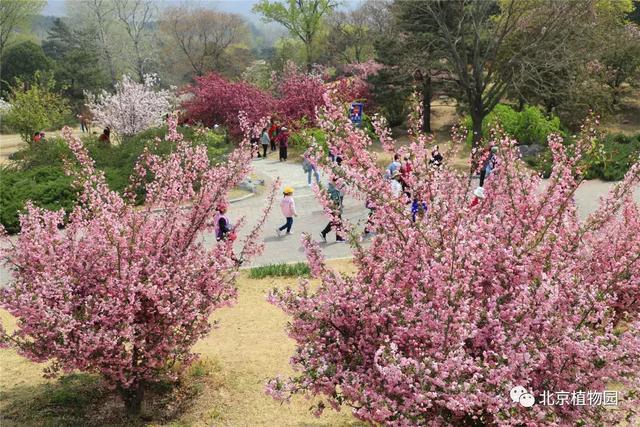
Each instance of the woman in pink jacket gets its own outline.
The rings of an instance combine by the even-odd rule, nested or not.
[[[293,189],[290,187],[286,187],[283,192],[284,196],[280,204],[281,210],[286,219],[286,223],[277,229],[276,230],[277,235],[280,236],[282,231],[286,230],[286,234],[291,234],[291,229],[293,222],[293,217],[298,216],[295,207],[295,203],[293,197]]]

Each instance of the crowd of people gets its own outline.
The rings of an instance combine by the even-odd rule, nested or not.
[[[413,194],[410,187],[410,176],[415,168],[409,155],[402,157],[396,153],[385,171],[384,177],[389,183],[391,195],[395,198],[406,196],[407,208],[410,213],[413,222],[419,221],[426,215],[428,208],[428,203]],[[269,126],[262,129],[259,135],[252,136],[251,141],[259,157],[267,158],[268,151],[275,152],[279,147],[279,161],[286,161],[289,135],[286,127],[278,125],[272,118]],[[341,243],[346,241],[346,235],[342,226],[342,217],[344,206],[344,193],[339,187],[336,182],[331,179],[326,184],[326,191],[333,214],[331,219],[318,234],[325,243],[330,232],[335,231],[336,242]],[[496,168],[498,147],[490,147],[481,155],[480,180],[479,186],[473,191],[473,198],[469,206],[472,208],[477,205],[485,198],[484,185],[486,179]],[[298,215],[294,198],[294,189],[288,185],[283,191],[283,197],[280,203],[280,210],[286,222],[275,230],[278,236],[291,234],[294,220]],[[216,239],[221,240],[226,239],[232,229],[226,215],[226,204],[223,210],[218,211],[219,216],[216,220]],[[307,178],[307,184],[310,188],[314,179],[317,185],[321,187],[321,180],[316,164],[305,156],[302,163],[302,168]],[[375,204],[372,200],[366,199],[365,206],[368,211],[368,218],[363,231],[363,238],[369,237],[373,230],[371,218],[375,212]],[[437,145],[432,150],[429,165],[434,168],[441,168],[444,162],[444,158]],[[342,158],[334,153],[329,152],[328,159],[339,167],[342,162]]]
[[[279,159],[282,163],[288,159],[289,131],[287,127],[279,125],[273,117],[270,121],[269,126],[262,129],[259,135],[255,134],[251,135],[250,140],[253,147],[257,152],[257,157],[267,158],[267,152],[270,146],[270,151],[275,152],[278,148],[279,154]],[[260,149],[262,149],[262,155]]]

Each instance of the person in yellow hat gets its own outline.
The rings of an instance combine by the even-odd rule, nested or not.
[[[293,197],[294,189],[288,186],[283,189],[284,196],[280,204],[281,210],[286,219],[285,224],[278,228],[276,230],[277,235],[280,236],[282,231],[286,230],[286,235],[291,234],[291,229],[293,222],[293,217],[298,215],[296,211],[295,204]]]

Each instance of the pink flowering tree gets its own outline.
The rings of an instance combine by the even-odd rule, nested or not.
[[[165,116],[172,111],[175,97],[171,91],[158,89],[158,78],[154,75],[145,75],[144,83],[138,83],[126,75],[116,84],[114,94],[104,91],[97,95],[85,93],[87,100],[86,106],[90,110],[93,122],[110,128],[121,136],[133,135],[143,131],[163,124]]]
[[[350,405],[355,416],[370,423],[390,425],[474,426],[487,425],[537,426],[544,425],[611,425],[637,414],[640,364],[640,209],[630,196],[640,177],[640,163],[636,163],[587,218],[580,220],[573,195],[579,185],[583,154],[598,149],[589,121],[571,154],[557,134],[548,137],[555,160],[551,177],[545,184],[519,160],[514,141],[497,133],[493,141],[499,148],[499,164],[484,185],[486,197],[473,204],[469,178],[450,169],[429,168],[430,139],[419,133],[419,121],[412,119],[411,143],[399,151],[412,156],[414,167],[407,179],[412,197],[394,198],[365,133],[351,125],[343,110],[328,101],[320,122],[331,148],[345,159],[341,167],[316,159],[351,195],[368,198],[374,210],[369,227],[377,233],[366,248],[355,237],[363,225],[343,224],[351,233],[357,271],[353,274],[339,274],[325,263],[318,245],[307,235],[303,240],[312,274],[321,283],[316,288],[303,279],[296,289],[274,290],[268,298],[292,317],[287,331],[297,344],[291,362],[297,373],[289,378],[278,377],[268,382],[266,391],[278,399],[287,399],[293,394],[322,395],[333,409]],[[599,405],[545,405],[541,398],[545,393],[602,391],[612,386],[620,389],[618,411]],[[521,385],[537,402],[532,408],[510,399],[510,390]],[[406,202],[413,198],[428,205],[426,214],[413,219]],[[388,134],[381,134],[385,148],[393,148]],[[327,404],[319,403],[317,415]]]
[[[255,122],[264,117],[272,115],[276,108],[276,101],[270,93],[251,84],[243,81],[235,82],[229,81],[214,72],[204,76],[195,78],[196,82],[185,89],[185,93],[189,93],[190,97],[183,104],[188,120],[198,122],[210,127],[215,124],[227,126],[233,135],[242,135],[242,129],[239,119],[238,112],[243,111],[249,120]]]
[[[290,62],[286,66],[281,78],[277,81],[276,86],[278,101],[277,109],[280,117],[288,122],[298,121],[304,119],[310,122],[314,121],[317,106],[318,107],[324,105],[323,96],[326,91],[324,83],[321,76],[300,71],[294,63]]]
[[[108,188],[103,173],[97,169],[81,141],[67,127],[61,131],[78,162],[69,166],[81,190],[79,201],[65,225],[63,211],[47,211],[30,204],[21,218],[22,232],[14,243],[3,232],[2,257],[12,270],[13,282],[0,293],[0,305],[18,319],[18,328],[10,333],[0,328],[0,342],[36,362],[51,362],[45,370],[48,375],[75,370],[100,373],[108,384],[120,391],[129,413],[139,413],[146,384],[167,376],[172,377],[196,358],[189,349],[211,330],[209,318],[215,309],[233,303],[236,297],[234,282],[239,264],[262,249],[257,237],[274,197],[272,192],[263,217],[234,249],[231,239],[208,247],[203,244],[203,235],[213,233],[216,208],[226,201],[227,193],[247,175],[251,156],[247,139],[230,156],[226,163],[215,165],[210,163],[205,146],[197,146],[183,139],[176,129],[176,120],[171,116],[166,140],[177,147],[167,157],[159,157],[146,150],[136,166],[130,190],[124,197]],[[144,209],[135,206],[136,187],[146,186]],[[245,127],[249,124],[245,117],[241,121]]]

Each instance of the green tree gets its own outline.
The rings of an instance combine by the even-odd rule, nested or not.
[[[383,28],[379,28],[375,38],[376,60],[386,65],[385,69],[374,78],[377,96],[383,104],[383,109],[388,114],[389,106],[395,110],[391,116],[398,118],[407,117],[404,105],[411,91],[417,91],[421,95],[423,111],[423,131],[431,133],[431,104],[434,92],[436,88],[443,86],[442,71],[443,66],[441,62],[442,53],[437,50],[430,33],[424,32],[414,26],[416,22],[405,18],[403,14],[405,11],[402,4],[397,3],[387,8],[386,20],[388,24]],[[368,3],[362,7],[372,6],[374,4]],[[377,5],[384,8],[385,4]]]
[[[99,48],[96,42],[96,30],[89,28],[71,29],[62,19],[56,19],[53,26],[48,33],[47,39],[43,43],[43,49],[46,54],[55,61],[55,79],[59,86],[64,88],[64,93],[73,103],[77,110],[83,102],[85,90],[94,93],[109,86],[109,79],[100,61]]]
[[[166,44],[165,53],[175,56],[177,51],[180,56],[180,64],[189,64],[196,75],[201,76],[211,71],[221,72],[235,61],[230,57],[234,46],[242,44],[246,40],[247,32],[245,21],[240,15],[236,14],[215,11],[183,4],[179,6],[165,9],[160,20],[160,30]],[[246,58],[241,58],[238,54],[235,58],[239,61],[246,62]],[[243,52],[235,52],[239,54]]]
[[[50,73],[42,73],[38,71],[35,75],[32,83],[28,84],[16,78],[16,84],[12,89],[9,99],[11,108],[4,118],[8,126],[20,134],[21,138],[27,143],[31,143],[34,132],[61,126],[70,113],[67,102],[60,94],[55,91],[55,81]]]
[[[634,24],[640,25],[640,0],[633,0],[633,8],[629,13],[627,17],[630,21],[636,23]]]
[[[40,46],[30,41],[26,41],[21,43],[13,45],[6,49],[1,59],[2,67],[2,71],[1,90],[4,94],[8,93],[10,87],[16,83],[17,77],[24,83],[28,83],[32,81],[37,71],[47,71],[51,69],[51,63]]]
[[[588,1],[570,0],[559,2],[503,0],[497,1],[443,0],[398,0],[397,5],[400,9],[401,19],[410,24],[411,31],[425,34],[425,38],[433,42],[429,47],[442,53],[449,72],[453,75],[459,90],[456,92],[459,102],[468,109],[473,123],[472,131],[474,148],[478,147],[482,138],[482,122],[505,95],[512,81],[501,77],[499,70],[520,61],[550,39],[556,40],[555,49],[560,50],[566,48],[561,37],[557,37],[564,27],[575,20],[587,20],[595,0]],[[509,37],[523,28],[528,32],[528,43],[510,51],[508,55],[502,55]]]
[[[252,8],[254,11],[263,15],[263,22],[276,22],[282,25],[289,31],[292,36],[301,40],[305,48],[305,61],[308,69],[310,72],[313,61],[313,44],[321,28],[323,18],[332,13],[334,8],[340,3],[336,0],[292,0],[276,1],[262,0]]]
[[[341,11],[334,13],[328,21],[329,27],[327,33],[326,42],[330,55],[335,58],[339,62],[347,64],[352,63],[360,63],[370,59],[373,55],[373,39],[369,24],[370,17],[367,12],[367,5],[366,3],[357,8],[349,11]]]
[[[11,36],[20,28],[28,27],[34,15],[38,14],[47,2],[44,0],[0,0],[0,56],[3,53],[5,48],[10,40]]]
[[[543,105],[548,114],[554,112],[561,116],[566,125],[579,124],[590,109],[602,113],[611,111],[623,83],[632,77],[634,68],[634,52],[632,32],[626,26],[625,16],[632,8],[631,2],[621,0],[616,2],[590,2],[585,19],[568,20],[554,32],[553,36],[541,40],[531,49],[532,29],[544,25],[549,12],[544,12],[545,8],[554,8],[558,5],[553,2],[533,2],[535,7],[525,11],[521,19],[528,24],[521,26],[505,39],[504,46],[497,59],[500,80],[508,82],[507,96],[519,100],[521,108],[525,103]],[[512,52],[526,52],[517,59],[512,59]]]

